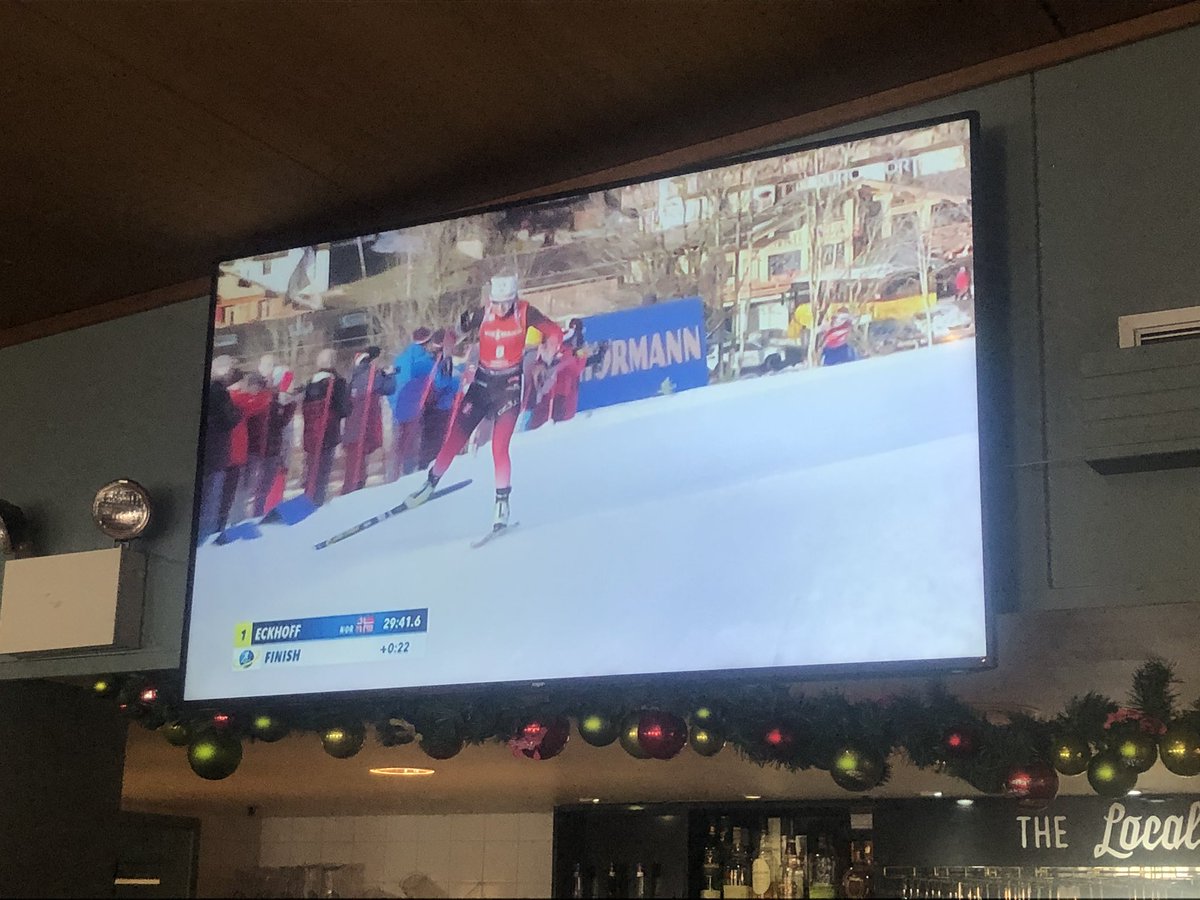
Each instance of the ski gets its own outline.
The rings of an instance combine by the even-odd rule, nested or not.
[[[477,549],[482,547],[494,539],[514,530],[520,523],[518,522],[513,522],[502,528],[492,530],[481,538],[471,543],[472,549]]]
[[[384,512],[314,545],[314,549],[320,550],[349,538],[409,509],[406,501]],[[471,483],[473,479],[467,479],[445,487],[435,490],[429,497],[426,503],[462,489]]]

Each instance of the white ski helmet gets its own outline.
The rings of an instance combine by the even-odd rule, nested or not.
[[[491,278],[489,289],[489,302],[507,309],[515,302],[517,295],[517,277],[512,275],[498,275]]]

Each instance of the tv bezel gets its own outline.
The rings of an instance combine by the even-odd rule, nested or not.
[[[734,682],[793,683],[871,678],[932,676],[988,670],[996,666],[994,621],[1001,559],[1011,558],[1010,533],[1001,527],[1003,511],[1012,508],[1011,488],[1003,479],[1002,448],[1006,446],[1007,423],[1002,414],[1008,381],[1003,363],[1008,354],[999,294],[1000,279],[992,269],[994,248],[990,228],[981,228],[981,219],[990,218],[992,205],[979,189],[982,179],[979,111],[970,109],[814,140],[799,138],[747,153],[737,153],[641,177],[599,183],[587,188],[542,194],[517,201],[490,204],[455,213],[407,220],[388,231],[533,206],[644,183],[959,121],[968,122],[971,187],[976,380],[985,652],[982,656],[923,659],[574,676],[533,680],[526,679],[196,698],[187,698],[188,673],[205,437],[208,409],[208,382],[214,347],[220,266],[232,260],[297,249],[269,243],[224,256],[212,265],[200,423],[197,439],[196,466],[180,666],[184,709],[196,710],[211,708],[238,711],[270,704],[279,707],[443,695],[478,695],[533,688],[565,691],[600,687],[630,689],[647,685],[682,688]],[[361,237],[362,232],[318,241],[326,244]],[[848,634],[854,627],[850,615],[846,624]]]

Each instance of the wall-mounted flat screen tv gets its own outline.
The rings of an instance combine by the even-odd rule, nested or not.
[[[198,700],[689,673],[807,674],[980,666],[988,661],[976,320],[976,296],[972,165],[975,118],[966,114],[811,146],[766,152],[691,171],[222,262],[216,277],[197,500],[186,657],[186,698]]]

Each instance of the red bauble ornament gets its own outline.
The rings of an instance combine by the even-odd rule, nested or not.
[[[233,726],[233,717],[226,713],[217,712],[211,718],[211,724],[214,730],[221,732],[230,730]]]
[[[549,759],[560,754],[569,738],[570,725],[569,720],[563,717],[552,717],[548,719],[536,719],[525,722],[520,728],[517,734],[509,743],[515,755],[523,755],[531,759],[540,760]]]
[[[1028,764],[1015,766],[1009,770],[1005,780],[1005,795],[1016,799],[1023,805],[1042,805],[1054,799],[1057,794],[1059,783],[1058,773],[1051,764],[1039,760]]]
[[[953,759],[966,759],[975,755],[979,750],[979,739],[977,733],[971,728],[967,726],[957,726],[946,730],[941,739],[941,747],[946,756]]]
[[[669,712],[658,710],[651,710],[641,713],[638,722],[638,743],[652,759],[670,759],[678,754],[686,743],[688,734],[687,726],[683,719]]]
[[[763,734],[762,742],[767,749],[776,753],[786,753],[793,745],[795,741],[795,736],[791,729],[784,726],[777,725],[769,727]]]

